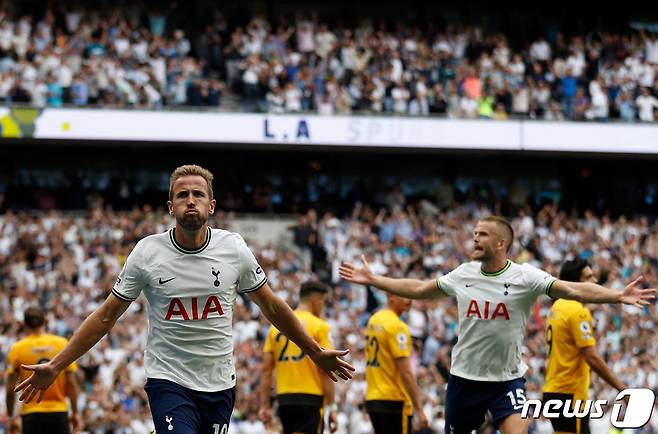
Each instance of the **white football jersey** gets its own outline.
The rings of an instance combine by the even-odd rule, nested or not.
[[[148,378],[166,379],[193,390],[210,392],[228,389],[235,385],[236,379],[233,357],[232,310],[238,292],[243,293],[254,291],[262,287],[268,280],[240,234],[209,228],[206,242],[200,249],[190,251],[177,244],[174,237],[175,227],[165,233],[149,236],[139,241],[128,257],[112,291],[115,296],[126,301],[134,301],[143,290],[148,303],[149,328],[147,345],[145,351],[145,370]]]
[[[481,270],[481,263],[476,261],[463,264],[451,272],[437,279],[437,287],[446,294],[457,298],[459,317],[459,330],[458,341],[453,349],[452,356],[451,374],[471,380],[486,381],[505,381],[522,377],[527,370],[521,352],[526,325],[533,305],[540,294],[547,294],[556,279],[543,271],[528,264],[519,265],[508,260],[506,266],[497,273],[486,273]]]

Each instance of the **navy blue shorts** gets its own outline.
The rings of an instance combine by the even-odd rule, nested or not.
[[[227,434],[235,399],[235,388],[214,392],[203,392],[191,390],[168,380],[148,378],[144,389],[148,396],[156,432],[160,434],[196,434],[200,433],[215,434]]]
[[[501,382],[474,381],[451,375],[448,384],[445,414],[446,418],[445,429],[445,434],[459,434],[468,433],[479,428],[485,422],[485,415],[488,410],[491,414],[494,424],[498,425],[503,419],[512,414],[521,412],[525,398],[524,378],[517,379]]]

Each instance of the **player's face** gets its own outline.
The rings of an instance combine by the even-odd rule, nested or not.
[[[176,180],[172,188],[173,192],[172,200],[168,202],[169,211],[175,218],[177,223],[185,229],[191,231],[198,230],[204,226],[207,222],[209,215],[214,213],[216,203],[214,199],[210,200],[208,186],[204,178],[196,175],[184,176]]]
[[[478,261],[485,261],[494,258],[498,249],[502,246],[503,241],[496,230],[496,223],[484,221],[486,222],[479,221],[476,226],[473,232],[474,249],[471,256],[472,259]]]
[[[313,312],[316,316],[321,317],[323,316],[328,296],[328,294],[318,293],[314,295],[313,302]]]
[[[580,282],[591,282],[596,283],[597,281],[591,268],[592,267],[587,266],[581,270]]]

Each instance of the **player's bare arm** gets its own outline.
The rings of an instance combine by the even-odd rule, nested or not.
[[[19,378],[18,368],[16,367],[6,375],[6,389],[5,398],[8,421],[8,433],[12,434],[20,432],[19,422],[14,414],[15,406],[15,394],[14,389]]]
[[[411,368],[410,357],[402,357],[395,360],[401,376],[402,381],[407,392],[411,399],[415,415],[418,420],[418,426],[414,427],[417,429],[427,429],[429,422],[424,412],[416,379]]]
[[[110,331],[119,317],[123,314],[131,302],[123,301],[111,293],[103,304],[85,320],[62,351],[48,363],[34,365],[22,365],[22,368],[34,373],[14,388],[15,392],[22,391],[19,400],[29,402],[36,398],[39,403],[45,391],[63,370],[93,347],[102,337]]]
[[[80,425],[80,420],[78,410],[78,396],[79,390],[75,372],[66,372],[65,376],[66,382],[66,396],[68,397],[70,404],[70,410],[69,421],[71,425],[72,432],[76,433]]]
[[[260,406],[259,417],[263,422],[264,424],[268,425],[272,419],[270,404],[272,376],[274,368],[274,359],[272,353],[264,352],[261,367],[260,390]]]
[[[337,377],[347,380],[352,379],[352,373],[355,369],[347,362],[340,358],[348,354],[350,350],[330,350],[324,349],[314,340],[310,337],[289,306],[282,300],[274,294],[268,284],[264,284],[261,288],[256,291],[248,293],[249,297],[258,305],[265,316],[273,325],[302,349],[304,353],[308,355],[314,363],[324,370],[333,381],[337,381]]]
[[[350,263],[343,263],[339,269],[340,277],[348,281],[359,284],[373,286],[398,296],[410,299],[439,299],[446,296],[437,286],[436,280],[427,280],[390,278],[373,273],[368,263],[362,254],[361,259],[363,266],[357,267]]]
[[[643,282],[643,277],[639,277],[626,286],[622,292],[616,291],[591,282],[569,282],[560,280],[556,280],[552,285],[550,291],[550,296],[554,298],[562,298],[574,300],[584,303],[621,303],[641,307],[650,303],[655,297],[656,289],[652,288],[648,289],[643,289],[638,286]]]
[[[619,391],[623,391],[626,387],[624,383],[615,375],[597,351],[596,346],[590,346],[579,349],[588,365],[605,381],[610,385]]]
[[[338,430],[337,407],[335,403],[335,385],[333,381],[331,381],[327,375],[322,375],[322,387],[324,399],[324,403],[327,409],[329,430],[332,433]]]

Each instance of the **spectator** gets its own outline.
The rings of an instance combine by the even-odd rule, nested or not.
[[[629,91],[623,90],[618,96],[616,100],[616,105],[618,106],[618,110],[620,114],[621,119],[627,122],[633,122],[636,118],[636,107],[631,95]]]
[[[334,50],[337,42],[337,39],[333,32],[329,30],[327,23],[321,23],[319,30],[315,36],[315,47],[316,53],[320,58],[325,59],[327,58],[330,52]]]
[[[581,121],[586,119],[586,114],[590,108],[590,100],[586,93],[584,88],[579,86],[576,91],[576,95],[573,99],[573,109],[574,117],[570,120],[577,120]],[[569,114],[566,111],[565,107],[565,112],[568,118]]]
[[[651,32],[647,35],[644,31],[641,31],[640,34],[644,42],[647,61],[652,65],[658,65],[658,36],[655,32]]]
[[[409,113],[411,116],[428,115],[429,113],[429,105],[424,95],[420,93],[416,93],[415,98],[410,102],[409,107]]]
[[[303,94],[299,88],[295,86],[293,82],[288,82],[284,92],[285,108],[287,112],[300,112],[302,109],[302,98]]]
[[[544,118],[545,120],[554,121],[561,121],[565,120],[565,118],[562,112],[561,112],[559,103],[553,100],[550,104],[550,110],[545,113]]]
[[[465,95],[459,100],[459,113],[458,111],[460,117],[468,118],[472,119],[478,116],[479,109],[479,105],[478,101]]]
[[[407,112],[408,102],[410,94],[403,81],[401,79],[397,84],[392,90],[391,94],[393,101],[393,111],[398,114],[405,113]]]
[[[645,122],[651,122],[655,121],[654,111],[658,106],[658,99],[651,95],[649,89],[645,87],[643,87],[640,92],[640,96],[636,98],[635,102],[638,108],[638,113],[640,121]]]
[[[603,78],[599,81],[595,80],[591,82],[590,81],[589,90],[591,97],[591,108],[585,114],[586,119],[593,119],[599,121],[605,121],[608,119],[609,111],[609,105],[607,91],[604,85]]]
[[[493,117],[494,113],[494,97],[491,95],[484,95],[479,99],[478,104],[478,114],[480,118],[484,118],[489,119]]]
[[[561,91],[563,98],[563,110],[566,115],[566,117],[572,120],[576,119],[578,114],[576,107],[576,102],[580,97],[581,103],[584,96],[584,92],[581,88],[580,96],[578,93],[577,79],[574,74],[572,68],[567,68],[565,74],[561,79]],[[581,113],[585,112],[584,111],[581,104]]]
[[[512,97],[512,113],[517,116],[524,118],[528,116],[530,108],[530,93],[528,89],[523,82],[519,82],[514,89]]]
[[[543,36],[541,36],[530,46],[530,59],[542,62],[548,62],[551,57],[551,50],[550,46]]]
[[[446,114],[448,106],[447,100],[441,83],[435,83],[430,92],[429,97],[429,109],[430,113],[437,114]]]
[[[53,74],[48,76],[47,83],[47,105],[55,107],[61,107],[63,104],[63,89],[60,83],[58,82]]]
[[[509,118],[504,106],[502,103],[498,103],[497,102],[495,111],[493,115],[493,119],[498,120],[508,120]]]

